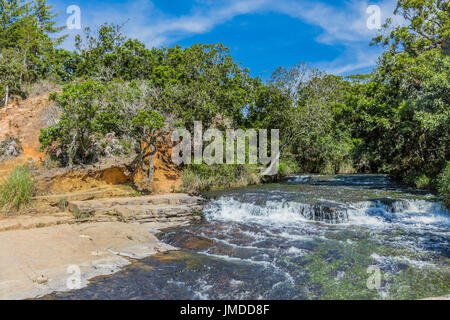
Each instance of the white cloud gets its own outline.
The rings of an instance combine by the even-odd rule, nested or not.
[[[240,15],[275,12],[299,19],[309,24],[319,26],[323,31],[315,40],[329,45],[338,45],[346,47],[344,54],[333,61],[318,64],[335,73],[340,73],[373,66],[376,62],[374,50],[367,52],[370,39],[375,35],[376,31],[367,29],[366,22],[368,18],[366,10],[370,3],[381,6],[383,22],[390,15],[395,7],[395,0],[383,0],[372,2],[352,0],[340,7],[309,0],[256,0],[198,1],[191,11],[179,16],[170,15],[161,11],[149,0],[136,0],[130,3],[122,3],[99,7],[93,2],[82,10],[83,25],[98,26],[105,22],[123,23],[128,20],[125,26],[125,31],[130,37],[137,38],[143,41],[150,47],[155,47],[171,45],[182,39],[193,35],[206,33]]]
[[[375,4],[379,6],[381,10],[381,16],[382,24],[390,16],[395,8],[395,0],[387,0],[375,2],[371,2],[354,0],[347,2],[345,7],[336,7],[326,4],[318,2],[286,0],[280,0],[274,7],[275,10],[295,18],[298,18],[310,24],[319,26],[323,29],[323,33],[317,38],[317,41],[328,44],[332,44],[344,42],[364,41],[368,42],[371,38],[377,34],[378,30],[371,30],[367,28],[367,20],[369,16],[366,12],[369,5]]]
[[[367,69],[376,66],[377,60],[381,53],[381,50],[377,49],[370,50],[367,48],[362,48],[356,45],[352,47],[348,47],[343,54],[342,54],[333,61],[322,62],[317,64],[319,68],[326,71],[327,73],[339,75],[346,75],[361,70]]]

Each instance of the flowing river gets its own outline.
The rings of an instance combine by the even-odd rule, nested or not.
[[[46,298],[61,299],[416,299],[450,295],[450,213],[433,195],[395,185],[387,177],[379,175],[345,175],[327,176],[311,175],[290,177],[285,182],[205,194],[210,199],[203,212],[204,220],[187,227],[167,230],[159,235],[162,240],[182,250],[164,253],[137,261],[114,275],[94,279],[85,289],[56,294]]]

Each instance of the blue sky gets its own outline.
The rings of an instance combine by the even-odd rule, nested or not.
[[[379,31],[367,29],[366,22],[370,15],[366,13],[368,5],[378,5],[381,9],[382,21],[391,16],[396,2],[395,0],[368,1],[364,0],[322,0],[318,1],[304,0],[141,0],[118,1],[114,0],[91,1],[87,0],[70,1],[63,0],[48,0],[49,4],[55,5],[55,11],[61,12],[57,22],[65,25],[69,16],[66,12],[68,6],[77,4],[80,8],[82,28],[88,26],[95,29],[104,22],[121,23],[126,22],[124,30],[127,36],[141,40],[149,47],[158,47],[175,45],[188,46],[195,43],[222,43],[230,48],[232,56],[250,70],[253,75],[267,79],[277,66],[291,66],[300,61],[308,62],[313,66],[334,74],[365,73],[371,71],[382,49],[369,46],[370,39]],[[73,49],[73,37],[81,31],[73,30],[65,30],[70,35],[62,47]]]

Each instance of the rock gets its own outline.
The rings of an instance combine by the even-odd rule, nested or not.
[[[15,230],[0,232],[0,292],[0,300],[9,299],[23,299],[40,297],[55,291],[64,292],[72,289],[67,284],[68,279],[76,275],[72,270],[80,269],[80,287],[87,286],[89,279],[102,275],[109,275],[132,263],[127,257],[138,259],[160,252],[175,250],[177,249],[158,240],[153,233],[158,231],[155,227],[165,227],[169,225],[120,223],[116,222],[106,222],[104,223],[89,223],[77,225],[57,225],[39,229]],[[85,235],[90,238],[79,237]],[[131,240],[129,235],[133,235]]]
[[[301,210],[301,214],[306,218],[315,221],[321,221],[329,223],[340,223],[348,221],[348,215],[347,208],[341,204],[330,202],[323,201],[313,205],[305,205]]]
[[[185,194],[168,194],[164,195],[155,195],[135,197],[110,198],[84,201],[69,201],[68,207],[71,212],[91,212],[96,221],[102,218],[113,221],[136,221],[141,223],[148,222],[186,221],[196,219],[198,212],[202,210],[202,199],[198,197],[192,197]]]
[[[1,141],[0,142],[0,161],[3,161],[8,159],[12,159],[18,157],[22,152],[22,147],[20,146],[20,142],[18,138],[16,137],[8,136],[7,138]]]
[[[47,281],[49,281],[47,277],[43,275],[41,275],[39,276],[32,281],[38,284],[45,284],[49,282]]]

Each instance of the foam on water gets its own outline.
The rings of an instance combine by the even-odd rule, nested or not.
[[[348,204],[338,204],[348,210],[348,220],[344,225],[356,225],[377,228],[403,227],[409,229],[428,229],[432,231],[445,230],[450,228],[450,213],[441,203],[422,200],[389,200],[384,202],[379,200],[359,202]],[[312,210],[313,205],[296,202],[282,201],[267,201],[265,206],[242,202],[235,199],[223,197],[215,201],[204,210],[205,216],[209,221],[215,221],[244,223],[253,223],[275,227],[291,226],[294,224],[303,225],[311,222],[304,213]]]
[[[205,217],[209,220],[230,221],[243,223],[250,222],[262,224],[282,224],[307,221],[308,220],[298,213],[305,205],[301,203],[268,201],[264,207],[256,204],[241,202],[232,198],[221,198],[215,201],[204,210]]]
[[[445,230],[450,228],[450,215],[449,210],[444,207],[441,203],[422,200],[399,200],[386,204],[379,200],[354,203],[349,206],[349,224],[362,225],[370,227],[402,227],[408,229],[427,229],[435,231],[438,230]]]

